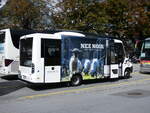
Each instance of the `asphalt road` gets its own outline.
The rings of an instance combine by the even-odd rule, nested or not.
[[[16,76],[5,76],[0,79],[0,113],[150,113],[150,74],[139,74],[139,65],[134,65],[134,71],[131,78],[129,79],[104,80],[86,82],[80,86],[76,87],[69,87],[65,84],[58,84],[36,85],[31,85],[24,82],[18,80]]]

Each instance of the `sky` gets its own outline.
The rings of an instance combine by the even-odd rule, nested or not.
[[[8,0],[0,0],[0,8],[2,8],[5,4],[7,1]]]

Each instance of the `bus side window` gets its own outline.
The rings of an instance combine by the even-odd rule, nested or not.
[[[113,43],[115,44],[111,45],[111,64],[117,64],[123,62],[125,55],[123,47],[124,46],[120,43]]]
[[[116,49],[114,44],[112,45],[111,46],[111,54],[110,52],[111,56],[111,64],[117,64],[118,62],[118,57]]]
[[[125,54],[124,51],[123,45],[121,43],[117,43],[115,44],[116,46],[116,50],[118,54],[118,61],[119,63],[124,61]]]

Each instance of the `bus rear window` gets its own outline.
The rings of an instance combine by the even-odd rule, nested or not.
[[[5,32],[0,32],[0,43],[4,43],[5,41]]]
[[[21,39],[20,50],[20,65],[23,66],[31,67],[32,63],[32,47],[33,43],[32,45],[33,41],[33,38],[29,38],[25,39]]]

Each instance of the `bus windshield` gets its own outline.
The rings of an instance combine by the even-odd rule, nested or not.
[[[32,48],[33,38],[27,38],[25,39],[21,39],[20,46],[20,65],[23,66],[31,67],[32,63]]]
[[[141,54],[141,59],[144,60],[150,60],[150,40],[145,40],[145,42],[143,44]]]
[[[3,53],[4,52],[4,48],[5,36],[5,32],[0,32],[0,53]]]

